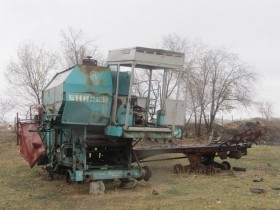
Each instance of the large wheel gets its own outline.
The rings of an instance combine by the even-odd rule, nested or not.
[[[231,166],[229,162],[228,161],[223,161],[221,164],[224,166],[224,170],[230,170],[231,168]]]

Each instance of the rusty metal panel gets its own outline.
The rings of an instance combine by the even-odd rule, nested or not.
[[[45,151],[45,147],[39,135],[36,131],[38,129],[39,125],[36,123],[21,123],[20,126],[20,153],[28,162],[31,168],[34,167],[34,166],[39,159],[46,154]]]

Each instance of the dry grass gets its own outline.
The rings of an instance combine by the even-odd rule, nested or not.
[[[86,183],[81,185],[75,184],[69,185],[65,182],[63,177],[56,177],[54,181],[49,181],[47,174],[38,167],[30,169],[25,161],[18,153],[18,148],[15,142],[14,136],[1,136],[0,139],[0,209],[134,209],[203,209],[250,209],[254,210],[261,209],[280,209],[280,190],[273,190],[272,187],[280,187],[280,147],[259,146],[255,146],[250,150],[248,155],[239,160],[229,160],[233,166],[246,167],[247,172],[239,172],[229,171],[220,173],[213,176],[180,174],[176,175],[172,173],[171,168],[176,163],[188,164],[181,160],[147,163],[152,168],[154,177],[148,182],[140,181],[135,189],[120,189],[117,182],[106,183],[106,194],[101,196],[90,196],[88,193],[90,184]],[[249,191],[251,187],[256,187],[265,189],[265,193],[261,194],[255,194]],[[252,179],[264,178],[264,182],[253,182]],[[152,195],[153,190],[157,191],[160,195]]]

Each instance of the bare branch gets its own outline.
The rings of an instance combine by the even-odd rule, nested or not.
[[[18,49],[17,55],[16,59],[10,61],[8,65],[6,70],[5,75],[9,82],[9,86],[10,92],[14,97],[19,105],[24,106],[28,105],[41,104],[42,92],[43,88],[45,87],[55,70],[57,62],[57,57],[53,54],[46,51],[43,46],[38,47],[31,43],[22,44]]]
[[[6,116],[9,112],[13,110],[15,106],[15,103],[11,101],[7,100],[0,100],[0,123],[2,123],[6,120]]]
[[[267,101],[268,102],[263,102],[257,103],[257,107],[259,112],[262,116],[262,118],[266,118],[264,119],[269,120],[272,118],[273,110],[273,104],[271,102]]]
[[[92,56],[94,59],[98,60],[98,62],[102,64],[104,63],[104,59],[102,55],[98,52],[98,45],[94,42],[96,41],[90,39],[85,35],[81,29],[76,29],[72,27],[68,27],[67,32],[63,31],[61,32],[62,38],[61,44],[63,57],[66,63],[67,67],[70,67],[79,64],[81,64],[83,59],[84,59],[88,56]]]

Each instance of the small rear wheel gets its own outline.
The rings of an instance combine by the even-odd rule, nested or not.
[[[224,161],[221,163],[224,167],[223,170],[230,170],[231,168],[231,166],[229,162],[228,161]]]

